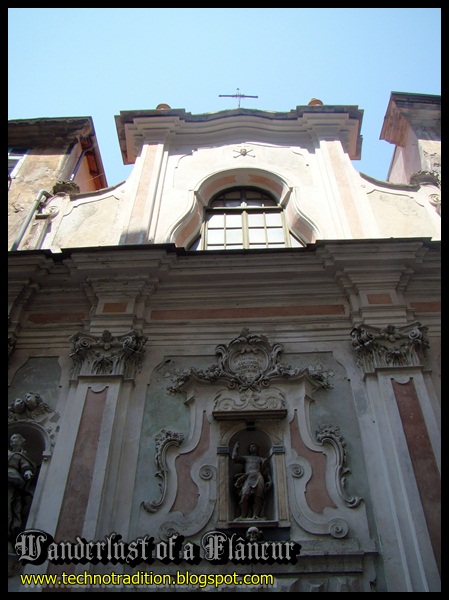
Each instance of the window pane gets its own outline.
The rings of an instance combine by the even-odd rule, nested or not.
[[[227,192],[222,196],[227,200],[231,199],[240,200],[241,198],[241,192],[240,190],[236,190],[232,192]]]
[[[274,226],[280,226],[282,225],[281,214],[276,212],[276,213],[267,212],[265,214],[267,226],[271,227]]]
[[[249,227],[264,227],[265,223],[264,214],[260,213],[254,213],[248,212],[247,217],[248,215],[248,223]]]
[[[208,229],[207,238],[208,245],[211,244],[223,244],[224,242],[224,230],[222,229]]]
[[[250,206],[259,206],[263,207],[264,206],[277,206],[276,202],[268,198],[258,199],[257,199],[252,198],[247,200],[247,205]]]
[[[284,241],[284,236],[283,229],[281,228],[269,228],[271,229],[267,229],[267,233],[268,239],[270,243],[283,243]]]
[[[248,247],[255,248],[264,248],[268,246],[285,247],[282,210],[277,201],[271,194],[257,187],[233,187],[220,192],[210,200],[205,216],[207,223],[207,237],[205,247],[210,250],[233,249]],[[193,244],[192,248],[199,248],[200,244]]]
[[[24,159],[28,152],[28,149],[24,148],[14,147],[9,147],[8,150],[8,175],[13,178],[17,173]]]
[[[213,214],[209,216],[208,221],[208,228],[223,228],[224,226],[224,216],[225,215],[217,213],[219,214]]]
[[[227,214],[226,217],[226,228],[231,228],[229,227],[237,228],[241,228],[242,226],[242,217],[240,213],[236,214]]]
[[[265,244],[266,242],[266,237],[265,230],[262,228],[253,228],[248,231],[249,236],[249,240],[251,245],[257,243],[261,244],[261,243]]]
[[[243,232],[241,228],[237,229],[226,229],[226,244],[241,244],[243,241]]]
[[[303,247],[303,244],[300,243],[299,240],[292,235],[290,233],[290,243],[292,247]]]

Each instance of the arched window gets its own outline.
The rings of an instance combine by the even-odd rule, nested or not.
[[[214,196],[205,210],[204,220],[200,234],[190,246],[190,250],[218,250],[293,247],[305,245],[288,231],[282,208],[273,196],[265,191],[255,187],[234,187],[222,191]]]

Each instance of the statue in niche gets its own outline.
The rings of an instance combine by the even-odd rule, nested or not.
[[[248,455],[241,456],[239,452],[239,442],[235,444],[232,454],[232,461],[244,465],[244,472],[236,475],[236,479],[234,485],[239,493],[239,502],[241,514],[239,519],[265,519],[263,512],[265,498],[266,494],[272,485],[272,481],[268,459],[259,456],[259,449],[257,444],[252,440],[248,445]]]
[[[8,457],[8,551],[13,553],[13,548],[17,534],[21,532],[25,525],[32,497],[32,493],[30,490],[30,485],[36,474],[36,465],[27,457],[27,452],[24,448],[26,441],[24,437],[19,433],[13,433],[10,438],[9,442]]]

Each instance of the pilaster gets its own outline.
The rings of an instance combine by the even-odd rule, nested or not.
[[[364,432],[364,442],[368,456],[368,475],[372,488],[373,506],[385,558],[385,570],[389,591],[437,592],[435,581],[439,580],[440,558],[440,499],[441,489],[439,465],[440,432],[424,375],[426,350],[429,346],[427,328],[417,322],[404,326],[389,325],[381,328],[363,325],[353,329],[351,336],[358,363],[364,374],[371,424]]]

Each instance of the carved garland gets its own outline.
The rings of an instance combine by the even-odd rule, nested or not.
[[[279,355],[283,350],[283,346],[279,344],[271,345],[265,336],[250,333],[246,327],[240,333],[228,346],[221,344],[216,347],[217,362],[204,369],[187,368],[182,371],[174,370],[165,375],[174,383],[168,389],[169,394],[176,394],[181,391],[184,384],[190,380],[215,382],[220,381],[224,382],[229,389],[237,389],[240,393],[249,390],[258,391],[269,386],[271,381],[292,378],[302,374],[308,374],[320,387],[327,388],[333,387],[329,380],[333,373],[329,371],[323,371],[319,367],[295,368],[288,364],[279,361]]]

